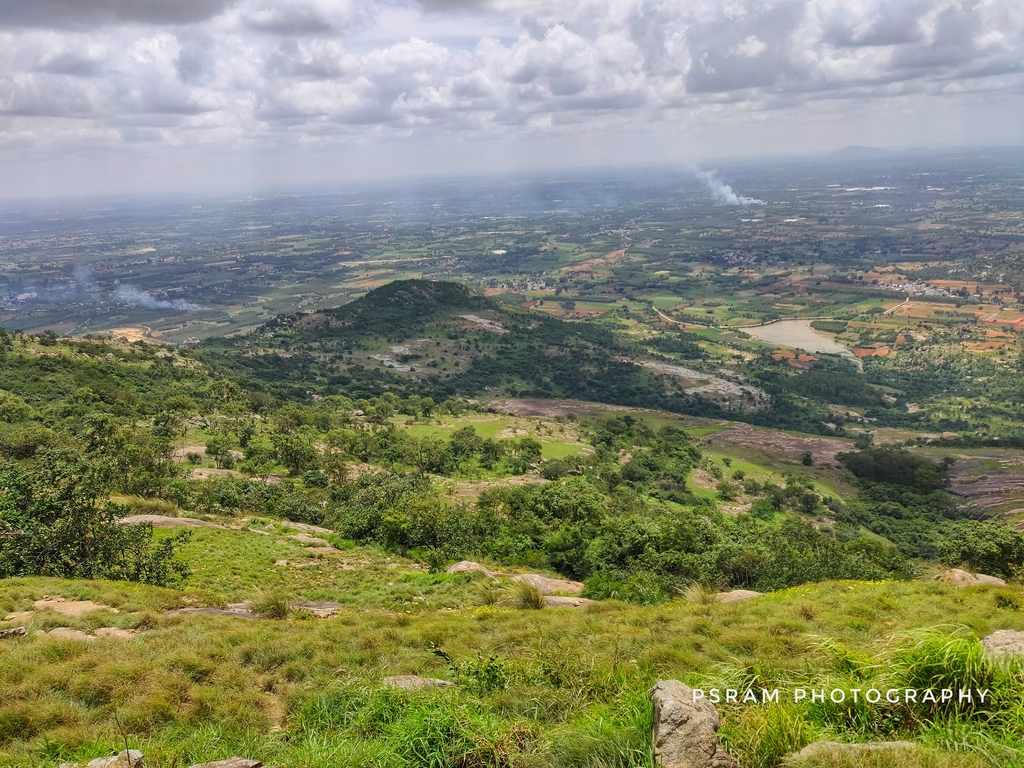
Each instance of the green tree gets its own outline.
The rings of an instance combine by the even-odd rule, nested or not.
[[[28,472],[11,463],[0,464],[0,576],[43,575],[71,578],[103,578],[165,584],[184,578],[188,572],[187,566],[175,557],[176,547],[188,537],[178,534],[154,545],[152,525],[121,525],[118,520],[129,512],[129,507],[109,503],[101,475],[92,462],[55,451],[46,451],[38,457],[37,465]]]

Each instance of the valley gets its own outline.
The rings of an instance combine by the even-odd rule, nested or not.
[[[138,748],[151,768],[187,766],[238,755],[281,767],[345,766],[388,768],[651,768],[651,686],[671,678],[699,688],[862,686],[987,687],[997,694],[985,705],[950,708],[787,701],[778,706],[720,705],[720,741],[744,768],[872,766],[879,768],[1024,767],[1021,659],[994,659],[978,642],[998,631],[1024,632],[1024,410],[1019,201],[1006,191],[1024,172],[1016,155],[964,158],[910,153],[897,162],[730,168],[747,204],[723,205],[695,178],[666,172],[566,180],[441,183],[400,194],[385,188],[307,196],[75,209],[40,235],[46,210],[28,203],[0,215],[0,686],[0,767],[71,766]],[[906,752],[865,763],[794,755],[816,741],[911,743]]]

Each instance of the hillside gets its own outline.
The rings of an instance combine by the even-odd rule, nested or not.
[[[661,408],[680,413],[725,416],[731,409],[740,413],[765,407],[768,398],[754,385],[688,361],[682,367],[675,358],[655,353],[620,333],[613,322],[595,323],[570,322],[475,295],[459,283],[404,280],[392,282],[336,309],[281,316],[245,336],[206,340],[200,349],[212,361],[277,394],[305,399],[310,391],[324,396],[343,393],[351,397],[374,397],[385,391],[430,396],[437,400],[455,396],[471,397],[498,392],[515,396],[569,398],[622,405]]]
[[[291,360],[320,356],[340,365],[422,339],[480,349],[448,382],[497,368],[508,391],[532,379],[556,342],[566,348],[565,383],[580,360],[627,368],[663,387],[660,377],[616,358],[646,348],[607,326],[545,319],[444,284],[395,285],[330,313],[287,316],[253,334],[196,352],[143,344],[0,333],[0,686],[0,766],[50,766],[91,759],[128,746],[142,749],[151,768],[171,768],[236,754],[290,767],[650,768],[650,685],[669,676],[703,687],[986,687],[999,694],[982,706],[940,708],[887,703],[879,709],[790,701],[774,706],[721,705],[721,738],[745,768],[775,768],[812,740],[911,740],[912,750],[868,764],[881,768],[1020,768],[1022,671],[983,655],[978,640],[997,630],[1024,630],[1022,588],[992,581],[962,589],[931,579],[953,565],[1014,582],[1024,566],[1024,535],[976,514],[951,491],[958,461],[937,450],[861,445],[840,436],[795,435],[734,422],[596,402],[423,396],[413,371],[379,369],[399,386],[375,396],[277,382]],[[389,686],[393,675],[418,675],[452,682],[446,689],[407,691]],[[395,323],[380,324],[379,310],[397,306]],[[816,760],[806,768],[835,768],[854,764]]]
[[[777,706],[721,704],[721,740],[746,768],[771,768],[808,743],[825,738],[846,742],[909,739],[917,746],[874,762],[805,761],[804,768],[868,765],[878,768],[1013,768],[1021,765],[1020,671],[981,657],[978,639],[998,629],[1024,629],[1020,587],[953,587],[932,582],[829,582],[787,590],[745,602],[720,605],[698,590],[661,607],[630,606],[611,599],[575,610],[522,608],[514,582],[477,573],[430,574],[411,562],[368,550],[300,554],[303,547],[255,522],[250,529],[212,531],[192,544],[201,575],[187,591],[96,581],[25,578],[0,581],[0,606],[29,636],[1,642],[0,766],[20,768],[84,761],[129,747],[143,751],[147,765],[161,768],[241,755],[285,768],[463,766],[479,768],[649,767],[650,685],[670,677],[700,688],[780,688],[783,701]],[[795,688],[891,689],[961,686],[966,669],[994,694],[985,706],[927,708],[888,703],[830,706],[792,701]],[[323,599],[314,583],[343,577],[351,598],[322,620],[297,605],[283,618],[189,612],[202,595],[245,596],[254,610],[273,611],[274,601]],[[413,674],[452,682],[445,690],[406,691],[389,687],[386,677]],[[68,615],[78,604],[54,602],[53,597],[92,601],[84,614]]]

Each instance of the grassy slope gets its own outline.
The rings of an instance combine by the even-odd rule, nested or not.
[[[787,689],[797,684],[860,687],[894,674],[895,661],[876,665],[870,658],[905,643],[924,626],[981,637],[998,628],[1024,629],[1024,594],[1016,587],[956,590],[937,583],[830,583],[806,585],[733,606],[679,601],[652,609],[607,602],[582,610],[518,610],[506,589],[491,606],[483,596],[490,583],[480,576],[432,576],[401,560],[388,561],[367,549],[326,556],[317,569],[274,569],[274,558],[309,559],[289,540],[241,531],[200,530],[188,547],[197,564],[186,593],[119,583],[16,579],[0,582],[0,610],[26,610],[34,599],[53,594],[90,599],[120,608],[118,615],[99,612],[74,619],[38,613],[28,623],[30,636],[0,644],[0,766],[54,765],[68,758],[85,759],[124,746],[113,714],[151,766],[183,765],[237,752],[285,766],[574,766],[644,765],[649,724],[646,691],[655,680],[673,676],[703,687],[750,684]],[[1024,765],[1024,755],[1008,747],[1024,735],[1020,674],[1015,681],[1000,683],[1010,714],[986,732],[976,719],[953,725],[898,724],[898,711],[858,721],[858,713],[836,713],[810,707],[723,707],[723,735],[746,766],[768,767],[792,748],[825,735],[854,740],[908,736],[925,744],[974,750],[952,759],[904,757],[891,765]],[[235,600],[268,586],[283,586],[293,597],[337,599],[353,606],[335,619],[248,622],[208,616],[165,616],[159,612],[198,598]],[[65,626],[87,629],[105,625],[142,628],[145,632],[132,640],[104,639],[88,644],[38,637],[34,630]],[[446,692],[410,694],[381,689],[381,676],[410,673],[455,678],[461,685]],[[434,650],[443,649],[459,669],[449,669]],[[994,759],[977,762],[983,747]]]

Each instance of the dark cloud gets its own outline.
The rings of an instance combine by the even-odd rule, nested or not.
[[[182,83],[192,85],[202,85],[208,83],[213,76],[216,65],[215,42],[206,35],[186,38],[180,41],[180,51],[175,63],[175,68],[179,79]]]
[[[307,7],[274,8],[270,7],[247,14],[246,19],[247,26],[256,31],[284,36],[303,36],[335,33],[342,30],[326,15],[315,8]]]
[[[36,67],[37,71],[55,74],[83,77],[97,77],[103,74],[105,69],[105,57],[92,56],[78,51],[68,50],[62,50],[44,58]]]
[[[0,28],[20,26],[62,28],[81,26],[96,26],[126,23],[169,24],[183,24],[201,21],[216,15],[232,4],[235,0],[1,0],[0,5]]]

